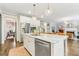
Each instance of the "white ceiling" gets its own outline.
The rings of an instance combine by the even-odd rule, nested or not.
[[[77,3],[53,3],[48,5],[50,5],[50,8],[52,12],[52,14],[47,16],[45,14],[45,10],[47,9],[47,5],[49,4],[44,3],[41,4],[37,3],[36,8],[36,16],[40,18],[42,14],[45,15],[44,19],[40,19],[42,20],[50,22],[56,21],[60,21],[62,19],[60,18],[66,17],[72,17],[73,15],[73,18],[76,14],[78,16],[77,19],[79,16],[78,17],[79,14],[79,4]],[[0,9],[6,11],[14,13],[18,14],[17,13],[25,15],[32,16],[34,14],[33,11],[33,4],[29,3],[0,3]],[[32,11],[32,14],[28,14],[29,9],[30,10]],[[66,18],[66,19],[67,19],[68,18]],[[75,19],[75,18],[74,17],[74,19]]]

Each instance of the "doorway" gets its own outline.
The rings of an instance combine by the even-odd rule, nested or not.
[[[3,22],[2,23],[3,29],[2,27],[3,32],[2,30],[3,34],[3,37],[2,35],[3,39],[2,39],[5,43],[5,40],[9,40],[7,39],[12,40],[12,39],[15,40],[16,38],[16,18],[17,20],[16,16],[3,14],[2,17]]]

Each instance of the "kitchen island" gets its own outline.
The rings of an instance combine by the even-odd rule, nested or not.
[[[36,56],[36,42],[35,44],[36,40],[39,40],[44,41],[49,43],[50,45],[48,46],[50,46],[49,50],[50,48],[50,56],[63,56],[67,55],[67,38],[69,37],[61,35],[49,34],[45,34],[35,35],[27,34],[22,35],[25,36],[23,38],[24,46],[32,56]],[[38,52],[41,51],[39,52],[43,51],[39,49]]]

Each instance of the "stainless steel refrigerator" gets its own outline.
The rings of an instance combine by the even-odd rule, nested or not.
[[[30,23],[26,23],[25,25],[25,29],[24,32],[26,33],[30,33]]]

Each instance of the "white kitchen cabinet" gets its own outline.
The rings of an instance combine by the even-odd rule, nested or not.
[[[24,47],[28,49],[28,41],[26,36],[24,34],[23,39],[23,41]]]
[[[28,48],[29,52],[33,55],[35,54],[34,50],[35,51],[34,47],[35,49],[35,44],[34,40],[35,42],[34,38],[30,37],[28,37]]]
[[[29,51],[31,55],[35,55],[35,41],[34,43],[35,39],[33,38],[28,36],[24,36],[24,47]]]
[[[61,40],[61,41],[56,42],[58,43],[51,43],[51,55],[54,56],[64,56],[65,55],[64,50],[64,42],[63,41],[65,40]]]

